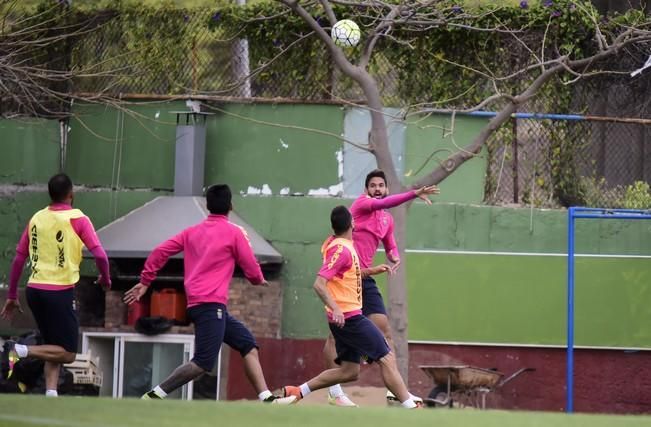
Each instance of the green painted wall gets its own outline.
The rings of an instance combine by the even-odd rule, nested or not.
[[[175,117],[169,111],[187,109],[182,102],[161,103],[129,106],[130,113],[102,106],[76,106],[74,111],[76,115],[70,122],[71,129],[69,136],[66,170],[71,176],[74,182],[92,186],[118,187],[172,188],[174,179]]]
[[[411,339],[430,340],[562,344],[564,333],[565,299],[564,257],[421,253],[410,252],[407,256]],[[336,137],[298,130],[296,126],[313,127],[337,136],[342,132],[343,109],[333,106],[228,105],[209,119],[206,164],[206,183],[227,181],[237,193],[267,184],[275,195],[287,186],[293,194],[338,183],[336,152],[342,148]],[[89,214],[98,228],[160,194],[152,189],[173,187],[174,117],[167,112],[186,108],[182,102],[133,105],[131,116],[98,106],[76,107],[80,117],[72,120],[66,168],[77,184],[105,187],[143,188],[139,190],[78,192],[75,204]],[[408,250],[564,253],[566,218],[563,212],[468,205],[482,200],[485,158],[474,159],[441,185],[442,193],[434,207],[415,202],[409,213]],[[335,204],[350,204],[353,200],[332,198],[235,196],[236,210],[285,256],[283,320],[283,336],[298,338],[324,337],[326,331],[321,304],[311,288],[320,260],[319,246],[329,232],[328,213]],[[645,332],[651,316],[644,303],[649,300],[649,268],[645,259],[581,258],[578,263],[577,304],[577,341],[585,345],[651,346],[651,333]],[[3,183],[44,183],[58,168],[58,124],[54,122],[29,123],[0,121],[7,136],[7,155],[0,158]],[[651,254],[650,226],[644,222],[618,222],[596,221],[578,223],[578,252],[601,254]],[[482,124],[483,119],[457,119],[454,140],[442,137],[445,118],[433,117],[408,125],[406,133],[406,170],[414,172],[431,152],[469,141]],[[29,190],[0,200],[0,279],[5,280],[18,236],[32,213],[48,202],[44,193]],[[447,204],[445,200],[461,200],[467,204]],[[272,126],[261,122],[279,123],[287,127]]]
[[[410,340],[540,344],[564,345],[566,337],[566,257],[450,254],[421,254],[409,253],[407,259],[409,322],[409,336]],[[651,347],[651,333],[648,327],[651,321],[651,307],[647,303],[651,297],[651,259],[578,258],[576,273],[576,345],[635,347]]]
[[[526,344],[563,344],[565,329],[565,256],[532,256],[417,253],[409,252],[406,260],[409,306],[410,336],[411,340],[521,343]],[[326,331],[321,314],[322,306],[311,287],[320,262],[320,246],[328,231],[328,211],[338,203],[351,204],[350,200],[295,197],[243,197],[236,200],[236,211],[255,227],[288,258],[283,270],[285,289],[283,336],[304,338],[324,336]],[[441,203],[430,206],[415,204],[409,213],[408,248],[412,250],[561,253],[565,251],[566,215],[563,211],[534,210],[532,219],[530,210],[447,204]],[[647,327],[651,318],[651,308],[647,309],[643,302],[651,298],[651,261],[644,259],[580,258],[577,264],[577,343],[586,345],[637,347],[651,347],[651,333]],[[592,223],[580,223],[577,232],[579,253],[651,255],[651,232],[644,222],[601,221]]]
[[[461,148],[471,143],[474,138],[487,123],[487,119],[467,116],[457,116],[453,123],[449,115],[432,115],[423,117],[412,117],[407,122],[404,167],[405,175],[404,179],[405,183],[410,184],[425,175],[441,163],[444,159]],[[466,162],[452,175],[440,184],[441,193],[437,200],[442,202],[479,203],[483,201],[484,184],[487,166],[486,150],[482,150],[480,155]]]
[[[2,151],[0,158],[0,183],[15,183],[26,184],[47,182],[48,178],[59,171],[59,122],[52,120],[22,119],[8,120],[0,119],[0,144]]]
[[[227,105],[207,121],[205,183],[228,182],[235,193],[246,192],[249,186],[260,188],[266,183],[276,195],[286,186],[293,192],[306,193],[310,189],[330,186],[338,182],[336,152],[341,149],[341,141],[335,137],[341,134],[344,110],[335,106],[302,105]],[[80,106],[75,109],[76,117],[72,119],[66,168],[76,182],[94,186],[172,189],[174,177],[174,152],[176,116],[169,111],[188,110],[183,101],[164,103],[129,105],[129,113],[102,106]],[[295,127],[316,129],[329,135],[299,130]],[[268,125],[262,123],[278,124],[284,127]]]
[[[289,188],[290,192],[307,193],[309,189],[326,188],[339,182],[336,152],[342,149],[342,142],[336,137],[342,134],[344,109],[334,106],[306,105],[230,105],[208,122],[208,138],[206,172],[206,183],[225,182],[230,184],[234,192],[247,192],[249,186],[260,189],[266,183],[275,195],[283,188]],[[309,128],[329,133],[330,135],[295,129],[291,127]],[[263,123],[273,123],[281,126],[268,125]]]

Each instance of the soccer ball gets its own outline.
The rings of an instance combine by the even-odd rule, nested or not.
[[[346,19],[338,21],[331,29],[331,36],[337,46],[346,47],[352,47],[358,44],[361,36],[361,32],[357,24],[351,20]]]

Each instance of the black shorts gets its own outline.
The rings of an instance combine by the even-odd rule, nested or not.
[[[369,363],[380,359],[388,354],[390,350],[386,340],[382,332],[369,319],[362,315],[357,315],[347,319],[342,329],[333,323],[329,323],[330,330],[334,338],[337,355],[335,361],[338,365],[343,361],[355,363],[360,363],[363,356]]]
[[[191,307],[187,310],[190,320],[195,324],[195,351],[192,361],[198,366],[206,371],[212,370],[215,365],[222,342],[240,353],[244,358],[252,349],[257,348],[255,339],[249,330],[238,320],[228,314],[225,305],[218,303],[206,303]]]
[[[33,288],[28,286],[26,290],[26,297],[28,305],[34,317],[45,344],[62,346],[67,352],[77,353],[78,345],[79,325],[79,321],[77,316],[73,288],[58,291],[44,290]]]
[[[375,280],[371,277],[367,277],[362,279],[362,312],[364,316],[368,316],[372,314],[380,314],[387,315],[386,309],[383,300],[383,298],[376,284]]]

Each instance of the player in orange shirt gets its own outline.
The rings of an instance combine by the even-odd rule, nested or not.
[[[398,370],[394,353],[390,349],[381,331],[367,318],[362,314],[362,294],[361,271],[358,257],[352,242],[353,219],[351,214],[345,206],[338,206],[332,210],[330,221],[335,235],[327,239],[322,247],[323,263],[314,284],[314,289],[326,306],[326,313],[330,330],[334,338],[337,354],[336,362],[339,367],[326,370],[314,378],[299,386],[285,386],[283,390],[284,396],[295,396],[298,401],[313,391],[341,383],[358,380],[362,357],[370,363],[377,362],[385,385],[400,401],[404,408],[414,408],[419,407],[412,399]]]

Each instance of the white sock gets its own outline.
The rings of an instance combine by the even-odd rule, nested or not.
[[[266,390],[262,392],[258,395],[259,400],[263,401],[273,395],[272,394],[269,390],[268,390]]]
[[[14,348],[18,356],[22,358],[27,357],[28,353],[28,347],[25,345],[19,344],[15,344]]]
[[[409,394],[411,399],[415,401],[422,401],[422,398],[421,398],[410,393]]]
[[[417,407],[417,406],[414,401],[410,398],[405,401],[401,403],[401,406],[409,409]]]
[[[159,386],[156,386],[153,390],[154,393],[160,397],[163,398],[167,397],[167,393]]]
[[[55,390],[47,389],[45,395],[47,397],[58,397],[58,393],[57,390]]]
[[[335,384],[337,385],[332,386],[329,388],[329,392],[330,396],[334,398],[342,396],[345,394],[340,384]]]
[[[300,390],[303,398],[307,396],[307,395],[311,393],[311,391],[307,383],[305,383],[300,386]]]

